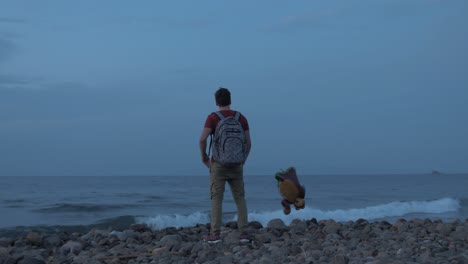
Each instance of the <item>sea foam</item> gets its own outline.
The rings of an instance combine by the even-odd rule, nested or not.
[[[174,214],[172,215],[159,215],[152,217],[140,217],[136,218],[136,222],[143,223],[147,224],[147,225],[156,230],[162,229],[168,227],[184,227],[193,226],[200,223],[203,224],[210,222],[209,215],[206,213],[196,212],[189,215]]]
[[[272,219],[278,218],[288,224],[294,219],[308,220],[314,218],[318,220],[322,220],[333,219],[338,222],[349,221],[354,221],[361,218],[369,220],[373,220],[399,217],[404,218],[405,215],[418,214],[439,214],[453,212],[457,212],[460,208],[460,201],[452,198],[443,198],[438,200],[426,201],[399,201],[361,208],[328,210],[323,210],[307,207],[305,209],[297,211],[293,209],[290,215],[284,215],[281,210],[258,212],[253,212],[249,213],[249,221],[259,221],[264,227]],[[143,217],[137,218],[137,222],[145,223],[154,229],[160,229],[168,227],[187,227],[210,222],[209,213],[196,212],[188,215],[159,215],[152,217]],[[233,216],[232,222],[236,220],[237,216]]]

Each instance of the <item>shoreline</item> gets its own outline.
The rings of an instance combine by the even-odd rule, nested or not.
[[[371,222],[364,219],[359,219],[355,221],[339,222],[332,220],[317,220],[313,218],[306,221],[295,219],[288,226],[280,219],[273,219],[265,226],[255,221],[249,222],[248,231],[253,238],[251,242],[241,244],[236,222],[225,223],[222,233],[222,242],[213,245],[201,240],[209,231],[209,224],[200,224],[190,227],[171,227],[159,230],[153,230],[144,224],[133,224],[119,229],[102,226],[87,226],[91,229],[61,230],[47,232],[32,228],[14,236],[0,236],[0,263],[64,263],[203,263],[207,262],[212,263],[468,263],[468,219],[447,221],[425,219],[399,220],[392,224],[386,221],[377,221]]]

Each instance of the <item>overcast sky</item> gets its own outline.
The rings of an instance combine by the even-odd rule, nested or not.
[[[206,116],[215,109],[214,93],[220,85],[232,91],[233,108],[242,112],[249,119],[253,148],[245,169],[246,174],[272,175],[279,169],[294,165],[300,174],[427,173],[435,170],[451,173],[468,172],[468,4],[467,0],[251,1],[122,1],[113,0],[42,1],[2,0],[0,4],[0,175],[207,175],[199,154],[198,141]]]

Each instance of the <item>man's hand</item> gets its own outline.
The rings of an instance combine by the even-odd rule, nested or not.
[[[200,151],[202,156],[202,160],[203,164],[205,164],[206,167],[209,168],[211,164],[211,162],[207,154],[206,153],[207,141],[206,143],[207,138],[211,133],[212,129],[210,128],[204,128],[200,137],[199,143]]]
[[[208,169],[209,167],[210,169],[211,162],[208,156],[205,154],[204,156],[203,154],[202,161]]]

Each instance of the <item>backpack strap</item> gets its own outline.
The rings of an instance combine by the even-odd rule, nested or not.
[[[237,112],[235,114],[235,118],[238,122],[240,119],[240,114],[241,116],[240,112],[235,111]]]
[[[207,156],[210,158],[211,151],[213,140],[213,136],[214,135],[210,134],[210,142],[208,150],[208,152]]]
[[[221,120],[222,120],[226,117],[219,111],[215,112],[214,112],[220,119]]]
[[[213,141],[213,134],[210,134],[210,142],[208,150],[208,157],[209,157],[211,153],[210,154],[211,150]],[[221,119],[219,120],[223,120],[225,118],[223,114],[219,111],[215,112],[212,113],[214,113]]]

